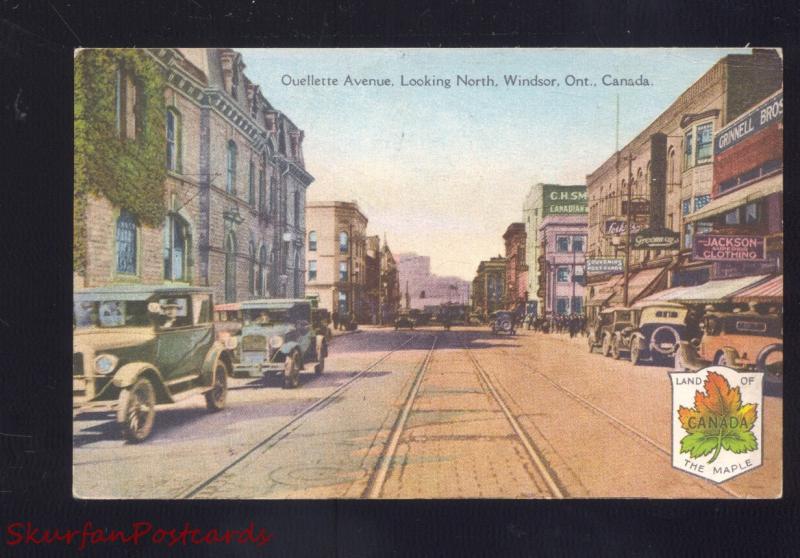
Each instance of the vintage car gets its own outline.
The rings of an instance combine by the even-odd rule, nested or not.
[[[600,347],[601,353],[605,356],[611,355],[612,343],[615,333],[632,327],[636,327],[637,321],[637,310],[626,307],[610,307],[602,310],[588,328],[588,347],[590,352],[593,352],[596,347]]]
[[[636,313],[636,323],[615,332],[612,339],[611,350],[612,357],[618,359],[624,351],[628,354],[631,362],[635,365],[645,359],[650,359],[655,363],[661,363],[673,358],[679,347],[681,339],[685,337],[687,308],[679,304],[668,302],[644,302],[636,304],[632,307]]]
[[[235,338],[223,343],[216,340],[212,318],[213,301],[210,288],[134,285],[130,286],[116,285],[107,287],[76,290],[74,294],[73,319],[73,407],[79,412],[88,408],[106,407],[117,409],[116,419],[126,440],[134,443],[144,441],[152,431],[157,405],[172,403],[194,394],[204,394],[208,409],[215,412],[224,408],[227,394],[227,379],[232,369],[231,349],[235,346]]]
[[[416,324],[416,322],[411,312],[402,311],[397,314],[394,323],[394,329],[397,330],[401,328],[408,328],[413,330]]]
[[[490,317],[490,327],[493,334],[504,333],[511,335],[515,335],[516,323],[516,317],[514,313],[509,311],[495,311]]]
[[[700,368],[711,364],[720,365],[742,370],[756,370],[765,373],[765,379],[770,382],[781,383],[783,378],[783,321],[781,316],[776,314],[761,314],[754,312],[709,312],[705,317],[702,325],[703,333],[701,339],[682,344],[675,368],[680,370]]]
[[[323,332],[314,328],[312,321],[310,301],[303,299],[264,299],[240,302],[243,321],[240,340],[237,344],[233,368],[236,376],[261,377],[267,374],[283,374],[285,388],[296,388],[299,384],[299,374],[307,364],[314,363],[314,372],[319,375],[324,371],[325,359],[328,352],[328,343]]]
[[[240,335],[242,326],[241,307],[241,303],[222,303],[214,306],[214,323],[216,338],[224,343],[226,339]]]

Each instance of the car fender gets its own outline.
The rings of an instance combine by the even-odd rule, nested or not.
[[[120,389],[124,389],[132,386],[139,378],[143,376],[150,380],[156,392],[156,399],[157,403],[169,403],[174,402],[173,399],[165,385],[160,372],[156,367],[149,363],[143,362],[133,362],[122,366],[115,374],[111,384]]]
[[[233,369],[230,353],[223,343],[219,342],[215,342],[208,352],[202,366],[201,375],[201,384],[205,386],[212,386],[215,380],[214,375],[218,361],[222,359],[225,364],[229,375],[231,374]]]
[[[327,357],[327,344],[323,335],[316,335],[316,354],[318,359],[321,357]]]
[[[279,350],[278,353],[287,356],[295,349],[299,349],[299,344],[294,341],[285,342]]]
[[[778,351],[783,352],[783,343],[773,343],[762,348],[757,357],[755,361],[757,370],[761,372],[764,372],[766,368],[766,359],[773,353]]]

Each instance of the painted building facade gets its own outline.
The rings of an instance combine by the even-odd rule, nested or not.
[[[397,266],[401,290],[405,293],[407,288],[409,307],[422,310],[427,306],[436,306],[447,303],[455,303],[468,304],[469,298],[469,282],[454,276],[441,276],[431,272],[430,257],[413,253],[402,253],[397,255]]]
[[[540,230],[543,252],[543,277],[544,303],[542,307],[544,316],[575,314],[581,314],[584,310],[583,306],[585,278],[585,259],[587,219],[586,215],[549,215],[542,220]]]
[[[511,223],[503,235],[505,248],[506,270],[505,307],[510,310],[519,312],[522,316],[526,311],[526,305],[528,298],[527,284],[528,285],[526,254],[527,235],[524,223]]]

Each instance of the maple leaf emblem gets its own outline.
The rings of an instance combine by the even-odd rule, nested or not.
[[[679,419],[683,428],[688,434],[681,439],[681,453],[689,453],[693,459],[714,453],[708,463],[715,462],[722,449],[738,454],[749,452],[758,449],[758,442],[752,431],[757,415],[757,404],[750,403],[742,405],[740,387],[731,388],[724,376],[714,372],[709,372],[704,383],[705,393],[696,390],[694,408],[679,407],[678,411]]]

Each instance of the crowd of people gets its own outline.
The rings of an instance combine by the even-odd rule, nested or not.
[[[544,317],[527,314],[524,319],[524,324],[527,329],[547,333],[569,333],[570,337],[587,334],[587,320],[584,314],[574,314],[559,315]]]

